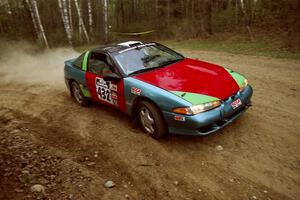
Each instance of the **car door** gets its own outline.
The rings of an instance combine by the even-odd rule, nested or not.
[[[87,64],[87,69],[86,76],[85,74],[88,89],[91,95],[94,100],[102,103],[109,106],[114,107],[123,111],[126,112],[125,100],[124,93],[124,84],[122,78],[116,78],[108,77],[108,75],[114,73],[118,73],[115,66],[109,60],[109,56],[103,53],[91,52],[88,59]]]

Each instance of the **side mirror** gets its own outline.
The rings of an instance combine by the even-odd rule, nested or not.
[[[111,81],[116,80],[114,81],[119,80],[122,78],[118,75],[119,74],[114,73],[110,73],[106,75],[102,78],[106,81]]]

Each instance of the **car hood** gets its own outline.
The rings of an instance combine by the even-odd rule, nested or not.
[[[186,59],[170,65],[163,68],[160,68],[134,76],[133,78],[137,79],[163,89],[174,93],[178,95],[179,94],[183,97],[187,93],[196,95],[198,94],[223,100],[234,94],[239,90],[239,86],[235,80],[228,71],[224,68],[220,66],[197,60],[191,59],[186,58]]]

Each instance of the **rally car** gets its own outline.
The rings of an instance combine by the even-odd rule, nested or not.
[[[65,61],[64,71],[66,84],[72,96],[79,105],[86,106],[92,100],[120,110],[138,120],[144,131],[155,138],[160,138],[165,136],[169,133],[189,135],[206,135],[216,131],[230,123],[241,115],[251,104],[252,88],[244,76],[230,69],[198,60],[187,58],[180,54],[161,44],[153,42],[130,41],[93,49],[84,53],[77,58]]]

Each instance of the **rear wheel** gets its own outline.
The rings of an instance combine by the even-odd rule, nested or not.
[[[167,127],[161,114],[159,109],[153,104],[147,101],[141,101],[138,108],[138,117],[141,125],[144,131],[147,133],[152,137],[156,139],[162,138],[166,136],[168,134]]]
[[[72,81],[70,87],[71,85],[71,89],[72,95],[74,98],[76,102],[77,103],[82,106],[87,106],[88,104],[88,99],[85,97],[84,96],[79,85],[76,81]]]

